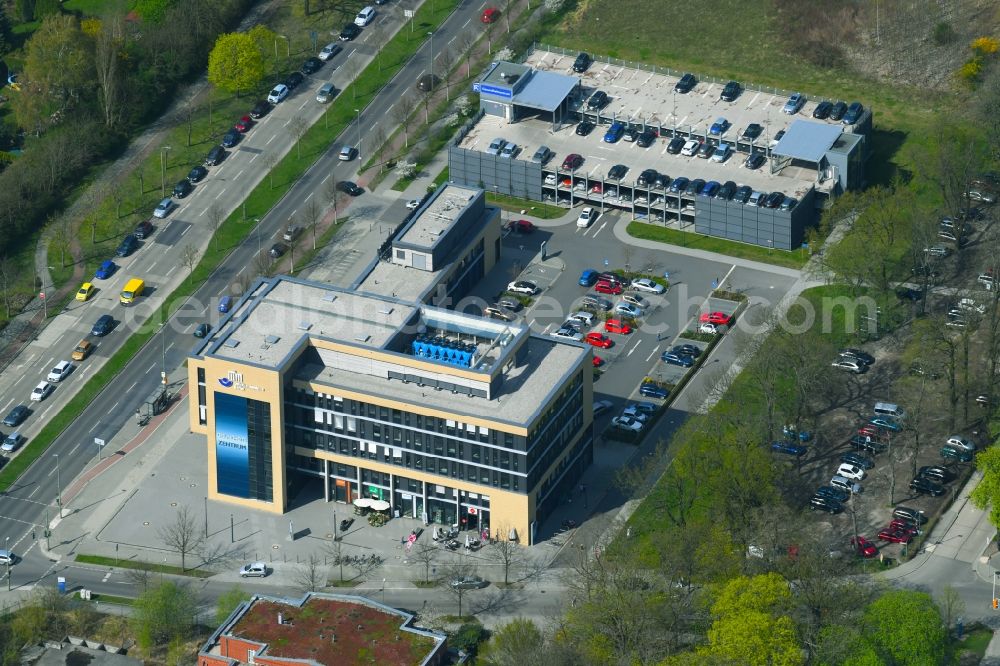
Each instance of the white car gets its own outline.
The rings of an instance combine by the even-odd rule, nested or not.
[[[369,25],[374,19],[377,11],[371,6],[366,6],[359,12],[354,20],[355,25],[362,27]]]
[[[706,322],[699,325],[698,332],[700,333],[716,335],[722,333],[721,327],[709,322]]]
[[[562,327],[551,334],[556,337],[573,340],[579,342],[583,340],[583,335],[578,331],[569,327]]]
[[[338,44],[336,42],[327,44],[319,53],[318,58],[325,62],[329,60],[341,51],[342,47]]]
[[[865,474],[864,470],[860,467],[849,463],[842,463],[837,470],[837,474],[846,478],[853,480],[861,480],[864,478]]]
[[[568,319],[576,321],[585,326],[590,327],[593,325],[594,317],[591,313],[583,311],[579,311],[571,314]]]
[[[73,364],[67,360],[62,360],[51,369],[47,376],[47,381],[57,383],[70,374],[74,368]]]
[[[971,452],[976,451],[976,446],[972,441],[957,435],[952,435],[947,440],[945,444]]]
[[[613,406],[613,402],[606,400],[601,400],[593,402],[593,414],[595,417],[600,414],[611,409]]]
[[[968,298],[962,298],[958,303],[958,307],[963,310],[974,312],[981,314],[985,313],[986,307],[978,303],[974,299]]]
[[[701,144],[697,140],[689,139],[684,145],[680,153],[684,156],[693,156],[698,150]]]
[[[640,308],[630,303],[622,301],[617,304],[614,308],[615,313],[624,315],[635,318],[642,317],[643,312]]]
[[[831,363],[832,367],[852,372],[858,374],[862,373],[867,369],[866,365],[855,360],[841,358]]]
[[[507,291],[515,293],[520,293],[530,295],[534,295],[538,290],[537,286],[534,283],[526,281],[513,281],[508,284]]]
[[[612,419],[612,424],[617,428],[635,433],[641,432],[643,425],[640,421],[632,417],[622,415]]]
[[[160,219],[165,218],[176,205],[172,198],[168,197],[161,200],[154,210],[153,212],[153,216]]]
[[[924,252],[936,257],[942,258],[946,257],[950,254],[950,250],[946,247],[941,245],[934,245],[924,249]]]
[[[664,293],[665,289],[661,284],[655,282],[649,278],[637,278],[637,279],[632,280],[630,287],[637,290],[655,294],[660,294]]]
[[[621,297],[624,301],[640,308],[644,308],[648,307],[649,303],[641,297],[635,294],[626,293]]]
[[[596,216],[592,207],[585,207],[578,217],[576,225],[580,228],[587,228],[596,217]]]
[[[646,196],[642,195],[639,196],[634,199],[634,204],[639,205],[644,205],[648,203],[648,200]]]
[[[4,440],[2,445],[0,445],[0,450],[6,453],[10,453],[15,451],[20,447],[23,442],[23,436],[18,432],[16,431],[9,434]]]
[[[30,395],[30,401],[42,401],[53,391],[54,387],[48,381],[42,381],[33,389]]]
[[[289,91],[288,87],[284,84],[276,84],[268,96],[267,101],[272,104],[277,104],[287,98]]]
[[[420,199],[413,199],[406,202],[406,209],[413,210],[419,207],[420,203]]]
[[[553,174],[548,174],[544,180],[544,184],[549,186],[553,186],[557,184],[557,177]]]
[[[500,153],[500,157],[508,159],[512,159],[518,153],[519,149],[518,145],[512,142],[504,145],[503,149]]]
[[[239,573],[241,577],[266,577],[269,572],[268,568],[264,562],[254,562],[245,565],[241,568]]]
[[[983,273],[978,276],[977,280],[980,284],[984,286],[987,291],[992,290],[994,282],[993,276],[987,273]]]

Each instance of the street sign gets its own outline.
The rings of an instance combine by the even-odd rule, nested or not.
[[[413,18],[415,13],[414,10],[410,9],[404,9],[403,13],[405,18]]]
[[[106,443],[102,438],[95,437],[94,439],[94,443],[99,447],[104,447]]]

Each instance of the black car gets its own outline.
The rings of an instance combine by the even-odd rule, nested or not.
[[[342,41],[350,41],[356,38],[361,32],[361,28],[352,22],[345,25],[341,32],[339,34],[339,39]]]
[[[221,146],[225,148],[232,148],[238,143],[241,137],[241,133],[235,129],[230,129],[224,136],[221,141]]]
[[[583,52],[579,53],[574,62],[572,68],[575,73],[584,73],[589,67],[592,62],[592,58],[586,53]]]
[[[810,509],[814,511],[817,510],[825,511],[831,514],[835,514],[840,512],[844,509],[842,503],[834,499],[815,494],[810,500]]]
[[[315,57],[309,57],[303,64],[301,68],[301,72],[306,75],[310,75],[320,70],[323,65],[323,61]]]
[[[812,117],[816,119],[824,119],[828,118],[833,107],[833,103],[829,101],[824,100],[817,105],[813,112]]]
[[[754,170],[761,167],[766,162],[766,158],[763,152],[754,152],[749,155],[743,164],[747,169]]]
[[[604,91],[596,90],[587,101],[587,108],[591,110],[598,110],[604,107],[609,102],[609,96]]]
[[[681,93],[688,93],[694,88],[697,83],[697,80],[693,74],[689,73],[685,73],[675,85],[675,91]]]
[[[126,257],[133,253],[138,247],[138,240],[134,234],[127,234],[119,246],[116,251],[116,256],[121,257]]]
[[[341,181],[337,183],[337,189],[352,196],[358,196],[364,193],[364,190],[355,183],[351,181]]]
[[[784,193],[778,191],[774,191],[768,195],[763,204],[763,207],[768,208],[778,208],[785,199]]]
[[[869,471],[874,467],[874,461],[867,457],[855,452],[848,452],[840,455],[840,461],[843,463],[848,463]]]
[[[193,190],[193,186],[189,180],[186,178],[179,181],[174,186],[172,195],[176,198],[184,198]]]
[[[98,319],[93,326],[91,331],[91,335],[100,337],[109,333],[112,329],[114,325],[114,320],[112,316],[108,314],[104,314]]]
[[[304,77],[301,72],[291,72],[286,78],[284,82],[289,91],[293,90],[304,81]]]
[[[846,502],[850,496],[847,491],[831,486],[821,486],[815,491],[815,496],[822,497],[840,502]]]
[[[736,189],[733,195],[732,200],[737,203],[746,204],[750,197],[753,191],[750,186],[743,185]]]
[[[30,414],[29,409],[23,405],[18,405],[13,408],[3,420],[3,424],[9,427],[15,427],[21,424]]]
[[[955,479],[956,475],[948,468],[940,466],[923,466],[918,471],[918,476],[940,484],[948,483]]]
[[[733,181],[726,181],[720,188],[716,195],[716,199],[724,200],[728,200],[732,199],[737,189],[737,184]]]
[[[639,147],[646,148],[652,145],[656,138],[656,134],[652,129],[647,129],[638,135],[636,142]]]
[[[918,494],[926,494],[937,497],[945,494],[945,488],[939,484],[922,477],[916,477],[910,482],[909,486],[911,490]]]
[[[269,256],[276,259],[284,255],[287,250],[287,246],[282,243],[274,243],[269,250]]]
[[[669,187],[671,179],[667,174],[658,174],[654,181],[653,186],[660,189],[666,189]]]
[[[700,193],[705,186],[706,180],[698,178],[691,181],[690,182],[685,190],[686,194],[696,195]]]
[[[133,233],[139,240],[143,240],[149,237],[154,232],[154,228],[151,222],[147,220],[139,223]]]
[[[593,130],[596,125],[592,122],[584,120],[580,122],[577,126],[575,131],[576,135],[581,136],[588,136]]]
[[[257,120],[268,114],[272,107],[270,103],[265,100],[259,100],[252,109],[249,114],[251,118]]]
[[[867,365],[871,365],[875,363],[875,357],[868,353],[856,348],[844,348],[839,351],[839,355],[849,357],[857,360]]]
[[[842,119],[847,110],[847,104],[842,101],[837,101],[832,107],[829,116],[830,120],[838,121]]]
[[[744,130],[741,137],[748,140],[753,140],[759,137],[763,131],[763,126],[757,123],[750,123]]]
[[[842,122],[847,125],[854,124],[859,120],[864,110],[863,105],[859,102],[852,102],[846,111],[843,117]]]
[[[691,344],[683,344],[679,345],[676,345],[669,350],[674,353],[686,355],[696,358],[701,355],[702,351],[699,347]]]
[[[194,337],[199,338],[205,338],[211,330],[211,326],[207,323],[203,323],[198,325],[195,329],[193,333]]]
[[[187,177],[188,181],[193,184],[202,181],[208,174],[208,170],[203,166],[199,165],[192,168]]]
[[[927,517],[922,511],[907,507],[902,506],[898,506],[893,509],[893,518],[905,520],[916,525],[921,525],[929,521]]]
[[[673,138],[669,143],[667,147],[667,153],[676,155],[680,153],[683,147],[686,142],[684,138],[678,136]]]
[[[666,351],[661,354],[661,360],[665,363],[671,365],[675,365],[688,368],[694,364],[694,358],[685,354],[678,354],[671,351]]]
[[[724,87],[720,96],[721,101],[730,102],[734,101],[740,94],[742,90],[741,85],[735,81],[729,81]]]
[[[637,186],[644,187],[651,187],[659,175],[657,171],[653,169],[645,169],[640,174],[636,181]]]
[[[915,289],[906,287],[897,287],[895,291],[897,298],[900,300],[920,301],[923,297],[923,291],[919,289]]]
[[[226,150],[220,145],[212,148],[209,152],[204,162],[204,166],[216,166],[226,157]]]
[[[622,164],[617,164],[612,166],[608,173],[608,179],[615,180],[619,180],[624,177],[628,170],[628,167]]]

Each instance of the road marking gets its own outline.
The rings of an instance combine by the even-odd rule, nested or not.
[[[3,409],[5,412],[10,408],[14,401],[12,398],[5,406]]]
[[[467,27],[471,22],[471,18],[470,18],[461,26],[460,31]]]
[[[293,212],[289,215],[289,219],[293,219],[296,214],[298,210],[297,208],[292,211]]]
[[[633,352],[635,352],[641,345],[641,340],[626,353],[627,356],[631,356]]]
[[[204,215],[207,211],[207,209],[203,209],[198,215],[198,217],[200,217]]]
[[[245,169],[241,169],[236,175],[233,180],[238,179],[239,179],[242,174],[244,173]]]
[[[301,110],[309,103],[309,99],[307,97],[306,99],[303,103],[299,108],[299,110]]]
[[[658,347],[654,347],[653,351],[651,353],[645,360],[648,362],[657,354],[659,350]]]
[[[192,227],[191,225],[186,226],[180,235],[182,236],[188,232]]]
[[[312,191],[305,199],[304,201],[307,202],[312,198],[315,192],[316,191]]]
[[[95,432],[98,428],[100,424],[98,423],[94,425],[89,432],[91,433]]]
[[[55,357],[51,357],[46,365],[50,367],[53,363],[55,359]]]
[[[757,92],[751,99],[747,104],[746,109],[749,110],[757,100],[761,93]]]
[[[101,581],[102,583],[106,583],[111,576],[113,571],[109,570],[105,575]]]
[[[151,364],[151,366],[147,369],[146,374],[152,373],[151,372],[155,369],[156,365],[155,362]]]
[[[131,385],[127,391],[127,393],[131,393],[136,386],[137,385],[137,381]]]
[[[37,484],[36,487],[34,489],[28,496],[29,499],[35,495],[40,488],[39,484],[38,486]]]
[[[272,135],[265,144],[266,145],[267,145],[276,138],[277,135],[275,134],[276,135]],[[287,123],[286,124],[287,126]]]
[[[325,184],[332,176],[332,174],[328,174],[321,182],[321,184]]]
[[[226,188],[224,188],[216,195],[215,200],[218,200],[222,195],[225,191]]]
[[[48,413],[52,408],[55,405],[51,404],[41,413],[41,414],[39,418],[43,420]]]
[[[248,162],[251,163],[261,154],[259,153],[254,153]]]
[[[79,448],[80,444],[79,442],[68,452],[68,456],[72,454]]]
[[[607,220],[605,222],[601,224],[600,228],[594,233],[593,238],[596,238],[599,233],[604,230],[607,224]]]
[[[176,264],[166,273],[166,277],[170,277],[172,273],[176,270],[177,266]]]
[[[158,263],[158,260],[157,260],[150,266],[149,267],[147,270],[148,273],[152,273],[154,271],[155,267]]]
[[[114,413],[117,409],[120,403],[120,401],[119,401],[115,403],[109,412],[110,413]]]

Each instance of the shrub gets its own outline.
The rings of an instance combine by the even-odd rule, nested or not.
[[[936,45],[943,46],[954,42],[957,36],[951,25],[948,23],[943,21],[936,24],[932,32],[932,39]]]
[[[981,37],[972,41],[970,46],[974,53],[978,56],[990,55],[996,53],[1000,48],[1000,41],[991,37]]]

